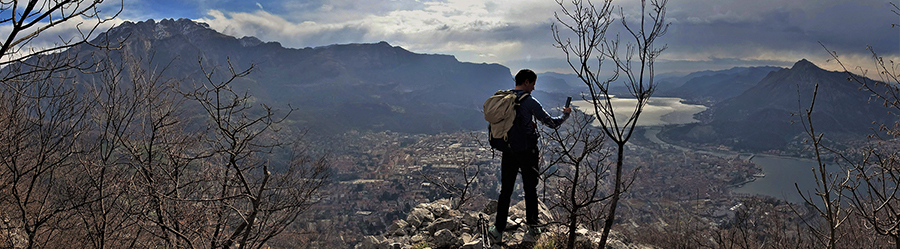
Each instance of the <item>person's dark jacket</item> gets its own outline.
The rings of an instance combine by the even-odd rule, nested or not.
[[[558,127],[568,118],[568,114],[558,117],[552,117],[544,110],[542,106],[532,95],[523,99],[516,111],[516,116],[512,126],[508,133],[509,144],[513,152],[525,152],[529,151],[536,152],[539,135],[534,120],[537,120],[549,127],[554,129]],[[518,96],[526,92],[522,90],[514,90]]]

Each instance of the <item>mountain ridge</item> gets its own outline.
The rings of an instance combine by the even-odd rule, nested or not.
[[[663,88],[660,92],[659,96],[672,96],[681,98],[691,102],[697,102],[709,105],[717,103],[736,96],[751,88],[755,85],[768,74],[782,68],[774,67],[736,67],[731,69],[716,71],[704,71],[692,73],[680,78],[661,81],[658,85],[662,85],[668,83],[668,88]]]
[[[803,139],[804,130],[801,117],[812,102],[814,89],[818,86],[816,100],[812,115],[816,131],[825,133],[832,138],[847,135],[865,135],[878,128],[873,123],[893,123],[896,119],[887,109],[878,103],[869,102],[869,92],[861,90],[857,84],[847,80],[848,76],[846,72],[827,71],[803,58],[791,67],[771,72],[754,86],[734,97],[723,101],[698,115],[706,122],[669,129],[666,135],[675,139],[698,143],[720,144],[751,151],[780,150],[791,144]]]
[[[248,92],[260,103],[283,108],[290,106],[298,109],[291,118],[293,124],[325,133],[339,133],[350,130],[388,130],[411,133],[435,133],[465,130],[483,130],[485,126],[480,110],[484,100],[497,90],[514,87],[510,69],[499,64],[461,62],[451,55],[418,54],[386,42],[329,45],[311,48],[286,48],[277,42],[264,42],[254,37],[237,38],[217,32],[205,24],[186,19],[164,19],[159,21],[151,20],[137,22],[126,22],[97,37],[93,43],[120,42],[123,46],[119,59],[111,54],[110,59],[119,61],[128,56],[154,59],[155,67],[170,65],[165,76],[190,83],[203,81],[200,66],[224,68],[230,64],[237,69],[254,68],[254,72],[233,82],[234,89]],[[858,87],[846,81],[843,73],[824,71],[803,58],[790,68],[766,72],[769,68],[736,68],[723,72],[713,71],[688,74],[680,87],[699,86],[707,91],[687,91],[718,97],[713,107],[698,116],[707,122],[699,125],[715,127],[714,132],[684,132],[684,136],[705,141],[715,141],[730,145],[750,141],[752,148],[776,148],[762,144],[783,144],[797,135],[799,126],[789,126],[791,114],[800,110],[798,103],[810,103],[813,81],[822,83],[817,111],[823,120],[822,131],[857,133],[869,127],[860,121],[889,121],[884,115],[869,115],[881,110],[859,100],[867,99]],[[557,98],[562,99],[572,84],[549,73],[544,85],[561,91],[548,96],[548,104]],[[765,77],[747,90],[740,89],[764,73]],[[716,79],[716,74],[733,75],[726,79]],[[73,50],[91,50],[91,46],[80,46]],[[777,129],[757,129],[753,127],[771,127],[776,124]],[[865,106],[855,110],[849,106]]]
[[[376,43],[337,44],[319,47],[286,48],[277,42],[263,42],[257,38],[248,36],[237,38],[217,32],[205,24],[186,19],[164,19],[159,21],[152,20],[124,23],[93,39],[94,44],[110,43],[123,45],[120,55],[110,55],[111,59],[118,61],[127,56],[153,58],[156,68],[169,63],[165,76],[190,82],[204,82],[200,67],[225,69],[230,64],[239,70],[254,67],[254,72],[233,82],[234,89],[246,90],[262,103],[280,107],[292,106],[298,109],[292,117],[297,124],[322,132],[332,133],[350,130],[389,130],[413,133],[433,133],[483,129],[485,125],[480,112],[483,101],[497,90],[510,88],[514,86],[509,68],[499,64],[461,62],[451,55],[415,53],[383,41]],[[89,45],[77,49],[90,50]]]

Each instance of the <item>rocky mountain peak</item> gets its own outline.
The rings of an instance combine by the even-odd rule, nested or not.
[[[109,30],[108,34],[112,37],[124,38],[137,32],[139,36],[158,40],[163,39],[177,35],[191,36],[195,34],[199,31],[204,32],[214,32],[207,23],[196,22],[192,20],[184,18],[178,19],[163,19],[157,22],[153,19],[142,21],[136,23],[127,21]]]
[[[256,46],[263,43],[261,40],[255,37],[251,36],[245,36],[239,39],[241,46],[245,47],[249,47]]]
[[[791,68],[793,70],[805,70],[816,69],[820,70],[822,69],[804,58],[794,64]]]
[[[792,143],[803,143],[797,140],[803,133],[802,127],[793,123],[799,119],[793,114],[806,109],[816,91],[816,130],[833,136],[846,135],[868,135],[874,127],[871,123],[892,123],[896,121],[896,116],[890,115],[888,110],[878,103],[870,102],[870,92],[860,90],[860,85],[847,80],[848,76],[847,72],[828,71],[817,66],[808,60],[804,59],[797,62],[789,69],[783,69],[770,73],[756,84],[739,95],[721,102],[701,115],[709,115],[711,128],[715,131],[696,141],[708,142],[707,138],[715,140],[719,143],[740,145],[743,150],[760,151],[785,148]]]

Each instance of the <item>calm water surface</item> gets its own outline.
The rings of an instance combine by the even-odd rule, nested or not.
[[[761,168],[766,176],[763,178],[757,178],[755,181],[748,183],[741,187],[733,189],[732,192],[737,193],[760,194],[774,197],[794,203],[804,203],[794,183],[796,183],[807,197],[815,197],[815,191],[816,183],[814,174],[812,169],[817,167],[816,161],[809,159],[761,155],[757,155],[751,160]],[[830,172],[840,173],[838,166],[829,166],[825,168]]]
[[[766,176],[732,190],[735,193],[757,194],[769,196],[795,203],[804,203],[794,184],[797,183],[804,195],[815,196],[815,180],[812,169],[816,166],[816,162],[809,159],[763,155],[757,155],[751,160],[761,168]],[[652,98],[644,110],[637,125],[648,127],[675,124],[683,124],[697,122],[692,116],[706,109],[704,106],[683,104],[679,98]],[[644,136],[654,142],[664,144],[680,150],[686,150],[723,157],[730,157],[736,155],[716,152],[696,151],[688,148],[667,144],[656,137],[660,130],[656,128],[646,129]],[[616,109],[618,118],[622,119],[631,113],[635,100],[627,98],[613,98],[613,103]],[[594,113],[589,101],[572,101],[573,107],[588,113]],[[836,166],[828,167],[829,172],[839,172]],[[599,122],[595,120],[595,125],[599,126]]]
[[[638,126],[654,126],[674,124],[682,124],[698,122],[692,115],[706,110],[706,106],[698,105],[683,104],[681,98],[657,97],[653,97],[647,104],[643,110],[638,122]],[[636,100],[632,98],[617,98],[613,97],[611,101],[614,107],[616,114],[618,120],[625,120],[633,111]],[[594,109],[590,102],[582,100],[573,100],[572,105],[577,109],[587,113],[594,113]],[[600,126],[599,121],[595,120],[593,125]]]

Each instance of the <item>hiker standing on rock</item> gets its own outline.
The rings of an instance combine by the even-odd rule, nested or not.
[[[564,114],[560,117],[551,117],[537,100],[529,95],[535,88],[537,77],[536,73],[528,69],[522,69],[515,76],[515,88],[509,91],[499,91],[494,95],[501,98],[508,95],[508,99],[514,99],[514,104],[492,104],[490,99],[485,104],[485,119],[490,122],[491,146],[502,151],[501,168],[501,189],[498,199],[496,219],[495,224],[488,229],[493,241],[502,241],[502,233],[506,226],[511,196],[513,191],[517,175],[520,170],[522,175],[526,206],[526,223],[530,234],[535,235],[541,232],[536,228],[539,224],[538,213],[537,187],[539,174],[539,162],[538,135],[535,119],[547,126],[554,129],[561,125],[569,116],[572,108],[568,107],[562,110]],[[499,118],[489,119],[490,110],[506,108],[515,111],[513,120]],[[502,131],[508,129],[505,135]],[[494,107],[497,105],[504,105],[501,107]]]

